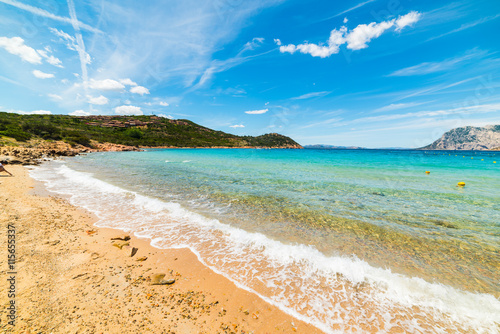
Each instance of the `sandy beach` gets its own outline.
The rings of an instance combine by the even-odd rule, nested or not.
[[[3,332],[12,333],[293,333],[322,333],[318,329],[294,318],[256,296],[238,287],[230,281],[201,264],[189,249],[172,249],[162,250],[151,247],[148,240],[138,238],[118,230],[96,228],[93,224],[97,220],[92,215],[73,206],[65,199],[54,196],[44,191],[43,186],[29,177],[27,168],[19,166],[6,166],[16,177],[9,177],[5,174],[0,176],[0,220],[3,231],[0,235],[1,278],[0,289],[1,302],[0,327]],[[111,240],[115,238],[129,239],[130,240]]]

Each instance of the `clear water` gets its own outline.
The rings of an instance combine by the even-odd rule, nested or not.
[[[151,238],[156,247],[188,247],[195,252],[203,263],[284,310],[328,332],[432,332],[497,333],[500,325],[500,153],[468,152],[329,150],[172,149],[141,152],[97,153],[47,164],[31,172],[34,177],[46,182],[49,189],[72,196],[73,203],[93,211],[101,218],[99,225],[134,231],[137,235]],[[458,187],[457,182],[466,182],[466,187]]]

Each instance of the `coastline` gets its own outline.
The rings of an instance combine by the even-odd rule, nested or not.
[[[203,265],[189,249],[157,249],[150,245],[150,240],[137,238],[130,234],[131,238],[123,248],[114,247],[111,238],[130,235],[119,230],[95,227],[96,217],[69,204],[66,199],[54,196],[43,190],[43,185],[30,178],[25,167],[9,165],[9,169],[16,177],[0,177],[1,222],[4,229],[9,225],[15,226],[16,244],[16,293],[15,298],[17,317],[14,327],[7,324],[8,304],[12,299],[6,298],[9,289],[7,280],[2,280],[0,291],[2,303],[1,324],[6,332],[86,332],[131,333],[135,332],[178,333],[322,333],[319,329],[295,318],[247,291],[237,287],[234,283]],[[160,273],[165,274],[165,279],[175,278],[175,283],[171,285],[151,285],[151,275]],[[7,259],[7,247],[2,247],[0,257]],[[2,244],[7,245],[7,234],[3,233],[1,239]],[[132,247],[138,248],[137,253],[131,258]],[[2,277],[8,275],[5,267],[1,269]],[[142,257],[147,257],[146,261],[136,261]]]

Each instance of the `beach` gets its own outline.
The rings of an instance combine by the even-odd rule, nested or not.
[[[287,314],[253,294],[238,287],[234,283],[203,265],[189,249],[158,249],[151,246],[149,239],[141,239],[123,231],[93,226],[97,219],[92,214],[71,205],[66,199],[47,192],[40,183],[29,177],[27,168],[19,166],[6,166],[16,177],[0,176],[0,206],[2,231],[14,231],[0,234],[2,264],[0,285],[1,305],[0,328],[7,333],[259,333],[322,333],[318,329]],[[176,279],[174,284],[152,285],[158,274],[165,274],[164,280]],[[14,300],[15,321],[9,325],[9,307]],[[8,252],[7,243],[15,239],[15,252]],[[8,254],[15,254],[15,262],[10,261],[12,268],[7,267]],[[137,253],[131,258],[132,248],[138,248]],[[110,240],[114,238],[127,239],[130,235],[130,240]],[[9,282],[6,276],[14,278]]]

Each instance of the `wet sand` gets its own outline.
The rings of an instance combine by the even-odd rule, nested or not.
[[[257,296],[238,287],[230,281],[201,264],[189,249],[174,249],[162,250],[152,247],[147,239],[131,238],[125,241],[111,239],[130,235],[118,230],[95,228],[96,217],[69,204],[66,199],[60,198],[40,190],[41,186],[29,177],[26,168],[18,166],[6,166],[15,176],[0,175],[0,221],[3,231],[0,235],[1,278],[0,283],[0,330],[10,333],[267,333],[323,333],[316,328],[296,319],[264,301]],[[16,262],[13,268],[8,267],[8,227],[15,232],[15,250]],[[156,274],[165,274],[164,280],[176,280],[172,285],[152,285]],[[8,323],[9,304],[15,300],[16,319],[13,325]],[[8,297],[11,286],[6,279],[15,276],[15,298]],[[136,255],[131,256],[133,248],[138,248]],[[13,269],[16,274],[8,274]]]

